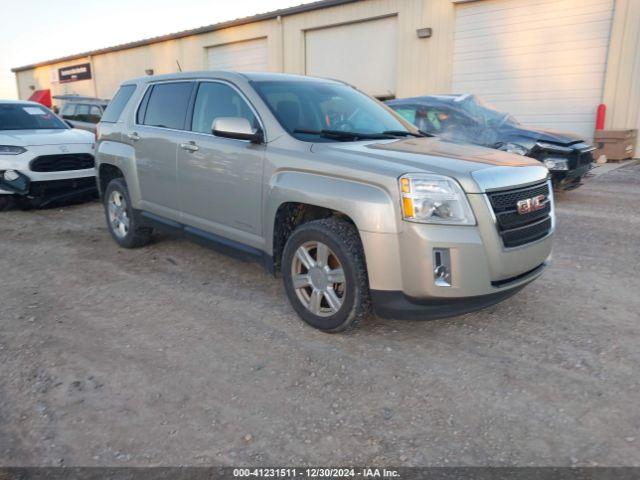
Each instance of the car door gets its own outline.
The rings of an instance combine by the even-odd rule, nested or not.
[[[218,117],[245,117],[254,128],[260,128],[260,121],[254,109],[236,87],[223,81],[201,81],[198,86],[193,103],[190,125],[192,131],[183,133],[178,150],[178,165],[177,172],[182,209],[186,223],[209,232],[215,233],[248,245],[259,246],[261,241],[262,195],[262,177],[265,146],[248,141],[214,136],[211,132],[212,122]]]
[[[176,171],[176,153],[178,144],[185,126],[186,116],[194,82],[190,81],[175,81],[150,84],[136,112],[134,123],[129,127],[124,139],[134,147],[142,208],[153,213],[175,220],[180,219]]]

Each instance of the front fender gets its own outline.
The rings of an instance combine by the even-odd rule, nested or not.
[[[396,216],[396,208],[390,195],[380,187],[350,180],[302,172],[288,171],[279,173],[273,176],[269,184],[266,218],[274,219],[278,209],[283,203],[296,202],[327,208],[341,212],[350,217],[360,231],[364,231],[376,233],[397,233]]]
[[[273,252],[273,231],[277,211],[282,204],[294,202],[317,206],[341,212],[350,218],[358,229],[365,253],[371,288],[384,289],[394,288],[400,283],[399,270],[400,261],[399,257],[398,228],[396,218],[398,209],[391,195],[381,187],[356,181],[310,173],[290,171],[275,174],[269,183],[265,204],[266,211],[265,240],[267,252]]]

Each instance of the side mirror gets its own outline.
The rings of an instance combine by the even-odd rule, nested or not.
[[[242,117],[219,117],[214,120],[212,126],[212,134],[220,137],[244,140],[248,140],[254,143],[261,143],[263,140],[263,133],[260,129],[254,130],[248,120]]]

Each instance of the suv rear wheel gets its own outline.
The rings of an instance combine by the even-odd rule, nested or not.
[[[297,313],[305,322],[314,327],[327,332],[340,332],[354,327],[371,312],[366,264],[363,249],[356,228],[351,224],[338,218],[333,217],[304,223],[292,233],[284,247],[282,266],[285,289],[289,299]]]
[[[115,241],[121,246],[127,248],[134,248],[144,246],[150,242],[152,231],[150,227],[140,225],[139,217],[132,207],[125,181],[121,178],[116,178],[110,181],[105,191],[103,199],[107,224],[110,232]]]

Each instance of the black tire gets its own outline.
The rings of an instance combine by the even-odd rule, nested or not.
[[[13,195],[7,194],[0,194],[0,212],[2,212],[10,210],[15,207],[15,199]]]
[[[133,209],[131,203],[126,184],[123,178],[115,178],[108,183],[103,199],[106,220],[109,231],[112,237],[121,247],[128,248],[136,248],[144,246],[150,242],[152,233],[152,228],[142,225],[140,219],[138,212]],[[126,201],[125,210],[129,221],[129,225],[126,234],[117,234],[110,219],[109,206],[109,202],[114,192],[119,193]]]
[[[295,311],[308,324],[322,331],[331,333],[340,332],[354,328],[371,313],[371,305],[365,255],[357,230],[353,224],[335,217],[307,222],[296,228],[287,241],[283,252],[282,263],[282,270],[285,289],[288,297]],[[298,248],[310,242],[321,242],[328,246],[344,271],[345,280],[341,307],[335,313],[329,316],[319,316],[310,311],[298,296],[293,284],[293,276],[294,258]]]

